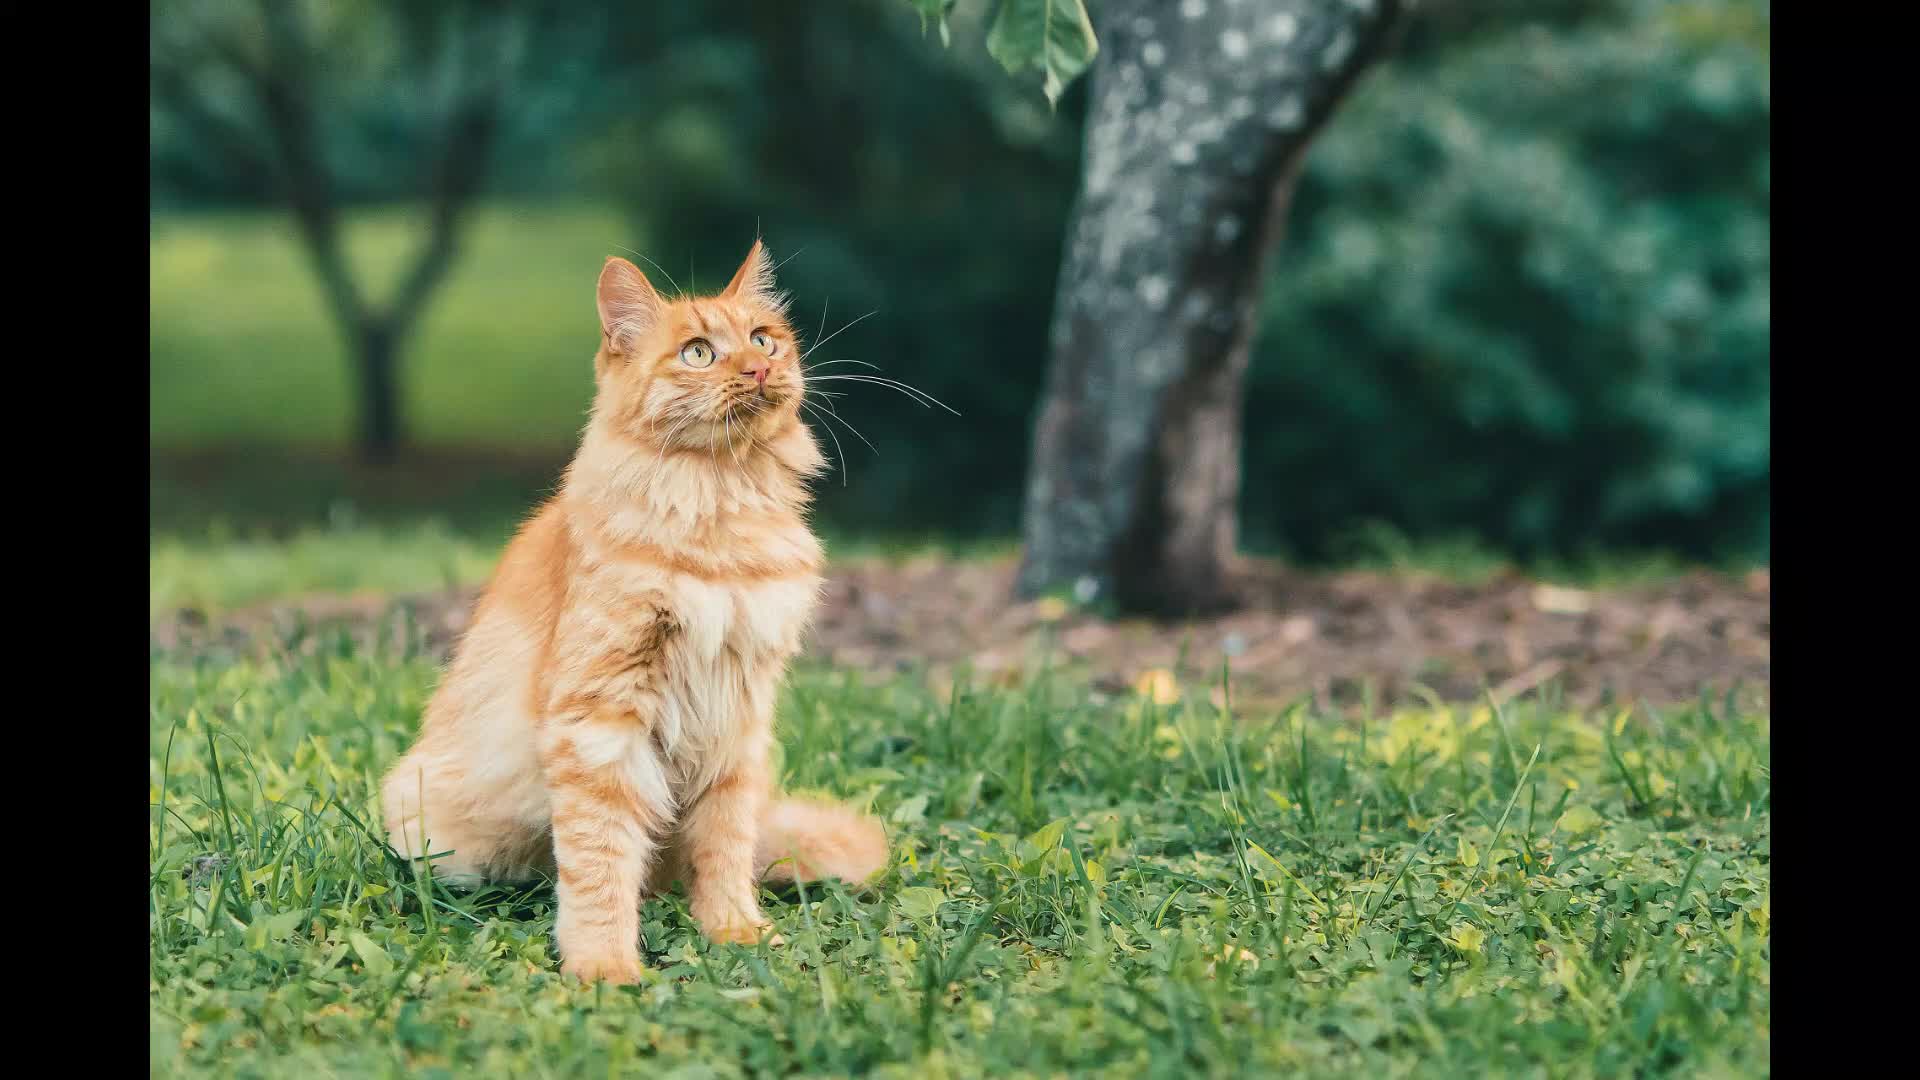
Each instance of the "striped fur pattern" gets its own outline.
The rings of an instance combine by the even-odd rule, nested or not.
[[[763,879],[835,877],[864,884],[888,862],[886,839],[877,820],[837,805],[779,797],[769,768],[775,693],[818,601],[823,551],[806,522],[810,481],[826,463],[799,410],[805,391],[799,346],[758,241],[726,289],[713,296],[664,299],[632,263],[608,260],[597,287],[602,330],[592,416],[560,488],[511,541],[428,708],[419,737],[382,785],[385,816],[392,846],[457,881],[512,880],[552,872],[558,884],[557,936],[563,971],[583,979],[630,983],[640,978],[639,905],[644,896],[682,879],[695,920],[714,941],[755,942],[769,925],[756,900]]]

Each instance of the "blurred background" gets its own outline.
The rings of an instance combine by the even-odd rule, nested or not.
[[[595,277],[606,255],[622,254],[691,290],[720,287],[760,230],[777,256],[803,333],[820,338],[858,317],[821,355],[870,361],[957,408],[960,420],[868,386],[838,406],[878,452],[840,432],[843,471],[820,485],[819,520],[836,554],[921,544],[1002,550],[1015,544],[1066,225],[1079,178],[1086,78],[1050,106],[1037,78],[1009,75],[984,46],[991,4],[955,5],[942,34],[914,0],[500,4],[343,1],[310,5],[152,4],[150,371],[152,607],[223,606],[283,589],[420,588],[476,581],[570,454],[591,396]],[[1246,396],[1240,545],[1302,564],[1349,563],[1409,552],[1541,562],[1665,556],[1720,565],[1764,564],[1769,556],[1770,292],[1770,12],[1765,0],[1427,0],[1314,142],[1260,304]]]

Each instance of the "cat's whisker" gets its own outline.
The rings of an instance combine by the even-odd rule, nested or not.
[[[709,449],[710,459],[715,468],[718,468],[717,447],[717,442],[722,430],[711,425],[711,419],[709,419]],[[725,422],[728,409],[723,401],[718,410],[718,418]]]
[[[676,418],[669,414],[664,417],[668,422],[668,426],[664,435],[657,435],[657,423],[655,424],[656,432],[656,463],[670,445],[679,425]]]
[[[675,290],[679,298],[685,298],[687,294],[664,268],[647,256],[633,249],[616,244],[621,250],[626,251],[645,261],[659,271],[662,275],[666,277],[669,283]]]
[[[837,454],[836,469],[842,473],[843,488],[847,486],[847,475],[846,460],[844,450],[831,426],[823,424],[823,429],[827,431],[834,444]],[[801,404],[803,410],[808,408],[809,403],[803,400]]]
[[[848,381],[868,383],[891,388],[903,393],[925,406],[930,402],[956,416],[961,416],[958,412],[943,402],[922,390],[900,381],[877,376],[850,374],[837,374],[816,377],[815,381],[821,382],[836,381]]]
[[[698,413],[690,410],[682,413],[680,418],[669,431],[663,444],[663,448],[670,447],[675,436],[698,418]]]
[[[653,463],[655,470],[664,463],[667,452],[671,447],[675,436],[698,416],[697,412],[687,411],[682,415],[681,419],[670,428],[666,437],[661,443]]]
[[[857,364],[877,371],[881,370],[878,365],[855,359],[836,359],[817,363],[806,369],[808,372],[836,364]]]
[[[744,468],[741,464],[737,450],[734,445],[733,436],[731,428],[731,406],[723,414],[723,418],[726,428],[728,445],[737,469]]]
[[[757,417],[765,411],[763,404],[750,397],[742,397],[739,402],[747,411]],[[759,435],[754,431],[749,423],[743,419],[742,424],[742,434],[747,440],[749,453],[754,446],[759,445]]]
[[[858,317],[838,329],[834,333],[819,341],[802,352],[797,362],[802,364],[812,352],[823,346],[842,333],[873,315],[878,313],[876,309]]]
[[[822,409],[818,407],[813,407],[813,415],[821,416],[823,420],[830,419],[838,422],[869,447],[878,457],[880,453],[875,445],[862,434],[849,422],[830,409]]]

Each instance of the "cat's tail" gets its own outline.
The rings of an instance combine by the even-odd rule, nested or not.
[[[769,802],[762,818],[755,865],[762,880],[774,882],[813,881],[831,877],[853,885],[866,885],[884,869],[889,859],[888,841],[879,819],[838,804],[778,794]]]

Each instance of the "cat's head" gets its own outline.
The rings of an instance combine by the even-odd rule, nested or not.
[[[798,342],[786,316],[786,297],[773,286],[774,263],[758,239],[726,287],[711,296],[664,298],[633,263],[618,257],[609,258],[600,275],[597,294],[603,341],[596,359],[596,422],[611,425],[621,435],[664,448],[744,452],[756,437],[771,434],[792,422],[805,395]]]

